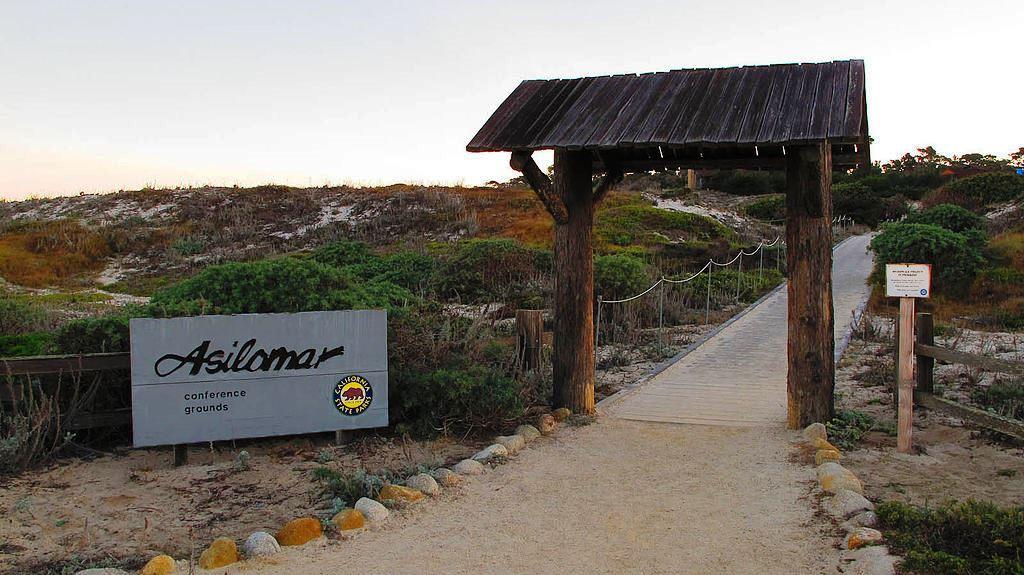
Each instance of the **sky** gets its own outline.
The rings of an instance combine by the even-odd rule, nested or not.
[[[0,197],[7,199],[157,187],[280,183],[294,185],[413,183],[476,184],[513,177],[506,154],[469,154],[464,147],[494,109],[521,80],[710,67],[861,58],[865,61],[873,158],[884,161],[929,144],[945,155],[980,152],[1004,156],[1024,145],[1022,34],[1024,3],[1019,0],[823,2],[819,0],[605,1],[570,2],[551,0],[321,1],[48,1],[0,0]]]

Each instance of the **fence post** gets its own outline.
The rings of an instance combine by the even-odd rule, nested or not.
[[[763,241],[759,246],[759,274],[758,272],[759,285],[763,277],[763,264],[764,246]],[[760,284],[758,287],[760,288]]]
[[[659,338],[662,336],[661,331],[664,326],[664,308],[665,286],[664,278],[661,278],[660,282],[659,305]]]
[[[933,392],[933,379],[934,359],[930,357],[922,355],[916,355],[916,371],[917,389],[922,392],[932,394]],[[934,345],[933,317],[931,313],[917,313],[917,332],[916,339],[917,343],[928,345]]]
[[[174,467],[180,467],[186,465],[188,462],[188,446],[185,444],[177,444],[173,446],[174,458]]]
[[[897,369],[898,373],[897,386],[898,390],[897,427],[897,451],[904,453],[912,453],[912,429],[913,407],[914,369],[914,298],[906,297],[900,297],[899,324],[899,348]]]
[[[595,366],[598,352],[601,318],[601,312],[603,297],[599,294],[597,297],[597,305],[595,323],[595,336],[594,340]]]
[[[736,286],[736,294],[735,298],[738,303],[739,301],[740,285],[742,274],[743,252],[741,248],[740,254],[738,260],[738,270]]]
[[[709,262],[708,269],[707,286],[706,307],[706,311],[705,324],[709,324],[710,302],[711,289],[712,271],[714,264]]]
[[[522,371],[531,371],[537,369],[540,365],[543,337],[543,323],[542,310],[529,310],[522,309],[516,310],[515,319],[517,338],[517,358]]]

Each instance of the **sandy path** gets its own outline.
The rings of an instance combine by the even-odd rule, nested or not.
[[[745,427],[679,425],[604,417],[591,426],[561,430],[555,438],[542,438],[508,464],[470,481],[457,496],[417,507],[379,527],[318,549],[289,550],[272,564],[249,565],[244,572],[264,574],[312,574],[526,573],[691,574],[717,573],[761,575],[835,573],[839,554],[823,523],[815,520],[810,498],[814,469],[789,461],[797,434],[783,429],[784,405],[777,422]],[[836,259],[837,269],[837,308],[837,324],[842,323],[863,290],[866,238],[854,238],[837,249]],[[762,304],[772,313],[755,313],[709,341],[743,341],[735,332],[755,329],[785,338],[785,314],[773,313],[786,302],[782,291]],[[785,385],[784,348],[781,362],[748,361],[746,380],[763,377]],[[765,352],[777,354],[775,342]],[[641,397],[647,386],[631,395]]]

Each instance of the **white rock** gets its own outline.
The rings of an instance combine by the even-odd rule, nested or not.
[[[405,485],[418,490],[431,497],[437,497],[440,493],[440,488],[437,482],[433,476],[424,473],[410,477],[405,481]]]
[[[479,475],[485,472],[485,467],[478,461],[471,459],[466,459],[461,461],[453,467],[453,471],[461,475]]]
[[[513,455],[519,452],[526,445],[526,441],[524,437],[519,435],[513,435],[509,436],[498,436],[495,441],[499,444],[505,447],[509,454]]]
[[[539,429],[531,425],[525,424],[516,428],[515,434],[523,437],[526,442],[530,442],[541,436]]]
[[[816,473],[819,480],[828,475],[842,474],[847,471],[845,467],[835,462],[826,462],[816,468]]]
[[[895,565],[899,559],[889,554],[885,546],[871,546],[852,551],[844,551],[842,557],[847,560],[852,560],[852,562],[842,566],[840,571],[847,575],[895,575]]]
[[[258,531],[251,534],[244,542],[242,548],[243,552],[246,557],[253,557],[271,555],[280,552],[280,546],[276,539],[269,533],[262,531]]]
[[[78,571],[74,575],[129,575],[129,572],[116,568],[91,568]]]
[[[878,516],[872,511],[864,511],[855,515],[840,525],[847,532],[852,532],[861,527],[875,527],[878,522]]]
[[[825,509],[833,516],[841,520],[852,516],[863,511],[870,511],[874,509],[874,505],[862,495],[847,489],[841,489],[832,497],[827,499],[824,504]]]
[[[452,470],[447,468],[439,468],[432,471],[432,475],[439,484],[448,487],[453,487],[458,485],[461,483],[462,479],[460,475]]]
[[[375,500],[364,497],[358,500],[354,506],[355,509],[363,513],[364,517],[370,522],[378,522],[386,520],[389,514],[389,510],[381,503]]]
[[[491,445],[472,456],[473,460],[483,463],[487,462],[496,457],[503,457],[508,456],[509,452],[505,446],[497,443]]]
[[[827,430],[824,424],[820,423],[812,423],[803,430],[803,437],[807,442],[812,443],[818,438],[827,440]]]

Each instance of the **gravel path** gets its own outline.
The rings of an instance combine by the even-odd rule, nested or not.
[[[447,573],[452,574],[693,574],[716,573],[764,575],[835,573],[839,557],[834,542],[814,515],[810,497],[814,469],[790,462],[796,433],[783,429],[784,409],[778,423],[742,427],[679,425],[603,416],[592,426],[563,428],[553,437],[539,439],[510,463],[472,480],[457,493],[398,515],[382,526],[320,548],[288,549],[269,563],[248,565],[244,572],[272,575],[360,573],[377,574]],[[853,238],[836,251],[836,285],[861,289],[864,280],[863,253],[867,238]],[[779,378],[771,372],[785,366],[784,361],[750,362],[749,378]],[[850,314],[838,311],[857,299],[845,292],[836,298],[837,323]],[[756,316],[756,309],[725,329],[750,327],[741,320]],[[785,338],[784,324],[772,327],[772,338]],[[777,314],[763,314],[764,321],[778,322]],[[761,305],[778,305],[774,296]],[[646,385],[634,395],[642,398]],[[842,270],[849,262],[854,272]]]

